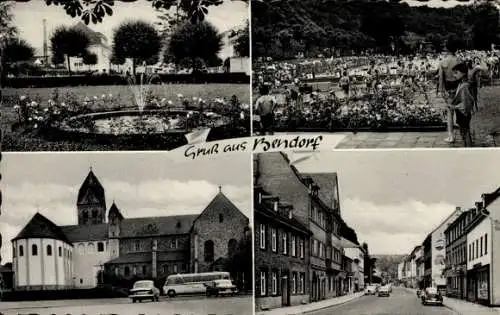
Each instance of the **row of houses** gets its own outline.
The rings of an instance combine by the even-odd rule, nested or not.
[[[338,189],[338,181],[336,173],[301,173],[294,166],[285,153],[265,153],[254,155],[254,229],[255,255],[254,268],[255,286],[254,290],[256,310],[263,310],[307,303],[331,298],[363,290],[365,285],[365,261],[367,254],[363,246],[359,244],[356,233],[341,217]]]
[[[493,192],[482,194],[481,201],[474,202],[474,207],[464,209],[457,207],[454,212],[433,231],[426,238],[422,244],[415,247],[412,252],[403,259],[398,266],[398,277],[401,283],[407,287],[424,289],[429,286],[435,286],[443,291],[447,296],[485,305],[492,306],[500,306],[500,273],[495,271],[500,267],[500,251],[495,251],[500,245],[500,187]]]

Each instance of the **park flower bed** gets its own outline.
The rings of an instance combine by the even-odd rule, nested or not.
[[[353,101],[326,100],[314,102],[298,111],[294,111],[288,106],[277,111],[275,117],[275,130],[280,131],[290,130],[305,131],[309,130],[328,131],[357,131],[410,130],[433,130],[445,128],[442,112],[424,100],[417,101],[398,95],[378,95],[374,97],[367,97]]]

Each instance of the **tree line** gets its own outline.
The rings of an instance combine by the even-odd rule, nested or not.
[[[414,7],[407,4],[394,2],[342,1],[291,0],[266,2],[256,1],[252,3],[252,51],[254,57],[272,57],[276,59],[288,59],[302,53],[306,56],[331,55],[341,52],[346,53],[368,51],[408,54],[424,49],[440,52],[446,41],[452,39],[460,44],[460,48],[485,50],[491,48],[491,44],[499,43],[499,12],[493,4],[487,2],[476,5],[462,5],[449,8],[432,8],[425,6]]]

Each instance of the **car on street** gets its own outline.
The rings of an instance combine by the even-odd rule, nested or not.
[[[443,306],[443,298],[441,294],[436,287],[427,287],[421,294],[422,305],[438,305]]]
[[[374,285],[368,285],[365,289],[364,294],[367,295],[375,295],[377,291],[377,287]]]
[[[227,295],[233,296],[238,293],[238,290],[231,280],[225,279],[219,279],[221,280],[216,280],[212,281],[207,284],[206,293],[207,297],[213,296],[217,296],[215,297]]]
[[[386,286],[388,287],[389,293],[392,293],[392,283],[388,283]]]
[[[389,297],[390,295],[390,289],[388,285],[384,286],[381,286],[378,291],[378,296],[381,297]]]
[[[129,297],[132,301],[134,303],[138,301],[140,302],[143,300],[159,301],[160,291],[159,289],[155,287],[153,280],[141,280],[136,282],[135,282],[130,292]]]

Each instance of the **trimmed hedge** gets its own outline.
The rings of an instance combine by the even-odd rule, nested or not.
[[[50,88],[76,86],[88,86],[127,85],[128,81],[126,75],[84,75],[62,76],[40,77],[22,77],[6,78],[4,81],[4,86],[14,88]],[[204,84],[208,83],[229,84],[250,84],[250,76],[244,73],[209,73],[207,74],[160,74],[153,80],[153,84],[171,83],[184,84]],[[136,77],[138,83],[140,80],[140,73]]]

